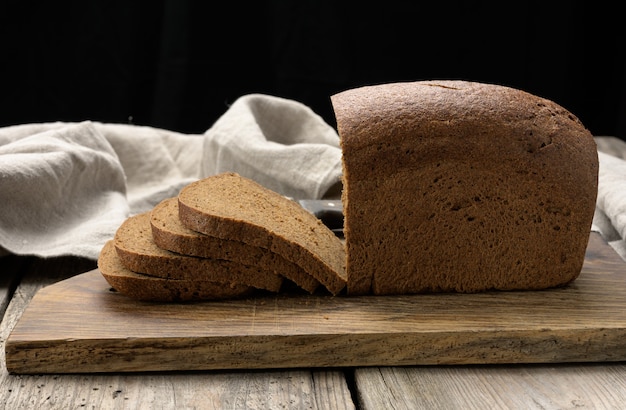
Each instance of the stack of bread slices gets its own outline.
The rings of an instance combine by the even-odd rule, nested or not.
[[[105,244],[98,260],[99,270],[111,286],[119,292],[135,299],[147,301],[192,301],[221,299],[245,296],[258,290],[278,292],[284,289],[300,289],[310,293],[318,291],[338,295],[346,285],[344,244],[335,234],[312,214],[296,202],[235,173],[223,173],[193,182],[182,189],[177,197],[167,198],[147,212],[129,217],[118,229],[114,238]]]

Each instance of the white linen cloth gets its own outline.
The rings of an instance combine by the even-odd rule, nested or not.
[[[42,256],[73,255],[96,259],[104,243],[113,237],[118,227],[128,216],[147,211],[163,199],[177,195],[181,188],[192,181],[225,171],[237,172],[287,196],[295,198],[319,199],[332,187],[341,182],[341,153],[337,132],[308,107],[298,102],[261,94],[251,94],[240,97],[204,134],[184,134],[151,127],[93,122],[69,123],[62,122],[18,125],[0,128],[0,246],[12,253]]]
[[[598,152],[599,160],[598,194],[592,230],[599,232],[624,260],[626,260],[626,211],[626,161],[620,158],[602,152]]]

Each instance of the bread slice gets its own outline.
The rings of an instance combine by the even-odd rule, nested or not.
[[[245,242],[250,245],[267,249],[298,265],[322,284],[331,294],[336,295],[344,289],[346,281],[345,268],[345,250],[342,242],[335,234],[313,215],[297,203],[251,180],[234,173],[222,173],[191,183],[182,189],[178,196],[180,221],[188,228],[218,238]]]
[[[150,211],[127,218],[118,229],[114,237],[114,244],[122,264],[128,269],[135,272],[157,277],[169,279],[209,281],[250,286],[260,289],[276,292],[280,290],[283,278],[275,273],[256,266],[246,265],[228,260],[204,258],[182,255],[159,248],[153,241],[150,219]]]
[[[584,260],[597,194],[598,158],[593,136],[574,115],[555,103],[519,90],[497,85],[458,81],[423,81],[377,85],[348,90],[331,97],[341,138],[343,157],[343,186],[344,232],[347,249],[347,294],[392,294],[447,291],[474,292],[486,290],[541,289],[568,284],[579,275]]]
[[[206,258],[231,260],[242,264],[260,267],[265,270],[274,272],[292,281],[301,288],[310,293],[314,292],[319,285],[319,281],[305,272],[302,268],[265,248],[249,245],[244,242],[218,238],[200,233],[187,228],[179,220],[178,198],[167,198],[155,206],[151,212],[151,224],[153,240],[160,248],[181,254]]]
[[[99,270],[110,285],[117,291],[131,298],[142,301],[159,302],[182,302],[227,299],[246,296],[254,292],[254,288],[244,285],[228,284],[202,280],[187,280],[165,279],[132,272],[122,264],[117,254],[113,240],[109,240],[104,246],[97,261]]]

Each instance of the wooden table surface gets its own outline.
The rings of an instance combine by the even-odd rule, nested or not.
[[[4,343],[31,299],[42,287],[95,268],[95,261],[69,257],[45,259],[33,257],[7,255],[0,258],[0,313],[3,317],[0,327],[0,409],[202,409],[209,408],[250,409],[254,408],[283,409],[458,409],[574,409],[622,409],[626,400],[626,363],[618,362],[571,364],[433,366],[288,369],[245,371],[241,370],[197,372],[17,375],[7,373],[4,354]],[[626,143],[616,138],[598,137],[598,150],[626,159]],[[54,312],[50,312],[50,320],[54,320]]]

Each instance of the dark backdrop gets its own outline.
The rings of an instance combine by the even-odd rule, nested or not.
[[[202,133],[241,95],[258,92],[294,99],[307,104],[335,126],[329,96],[344,89],[381,82],[452,78],[498,83],[516,87],[556,101],[577,115],[595,135],[614,135],[626,140],[626,76],[623,14],[599,1],[493,1],[469,0],[421,2],[359,2],[288,0],[219,3],[206,0],[106,0],[52,1],[4,0],[0,6],[0,125],[46,121],[78,121],[86,119],[155,126],[187,133]]]

